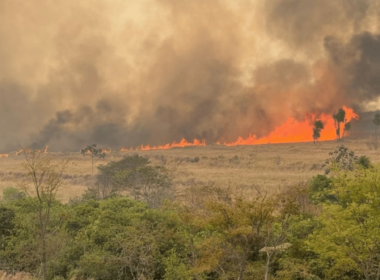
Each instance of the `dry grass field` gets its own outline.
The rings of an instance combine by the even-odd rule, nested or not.
[[[343,143],[358,155],[368,155],[374,163],[380,162],[380,152],[376,150],[369,150],[366,140],[347,139],[343,142],[328,141],[315,144],[311,143],[292,143],[226,147],[217,145],[202,147],[176,148],[169,150],[141,151],[137,152],[112,152],[104,159],[98,160],[96,164],[105,164],[110,161],[120,160],[126,155],[136,153],[149,158],[152,164],[163,165],[172,171],[175,181],[176,190],[178,195],[190,187],[202,184],[215,184],[221,187],[245,187],[254,185],[269,191],[287,186],[291,186],[306,181],[316,174],[323,173],[322,165],[330,152]],[[69,157],[71,161],[64,175],[65,184],[60,190],[58,195],[61,200],[66,202],[73,198],[80,196],[92,182],[91,171],[91,160],[89,156],[84,157],[78,153],[63,154],[57,153],[50,153],[53,158]],[[0,195],[5,187],[16,187],[25,172],[21,166],[24,160],[23,156],[17,156],[12,152],[8,158],[0,158]]]

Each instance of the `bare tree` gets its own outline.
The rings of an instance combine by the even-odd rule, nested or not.
[[[48,247],[47,240],[48,236],[54,232],[50,227],[51,225],[51,211],[53,203],[54,203],[56,194],[62,184],[62,175],[69,161],[67,158],[59,162],[54,162],[48,154],[39,153],[37,150],[33,150],[28,153],[24,152],[25,161],[22,165],[27,172],[27,178],[24,182],[20,183],[26,194],[30,197],[36,196],[37,209],[38,213],[37,220],[40,241],[41,263],[42,268],[41,273],[42,279],[47,280],[47,263],[48,259],[47,248]],[[30,188],[30,181],[32,184],[32,194]]]

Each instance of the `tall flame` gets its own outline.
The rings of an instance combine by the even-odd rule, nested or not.
[[[267,136],[258,139],[255,135],[251,135],[247,138],[239,137],[236,141],[223,144],[227,146],[246,145],[250,145],[274,143],[299,142],[304,142],[313,141],[312,132],[314,122],[318,119],[324,123],[324,129],[322,130],[320,140],[324,141],[327,140],[332,140],[336,139],[336,131],[334,119],[331,115],[322,114],[317,118],[315,114],[301,122],[289,117],[284,124],[278,127]],[[346,113],[345,123],[349,122],[353,119],[358,119],[359,117],[352,109],[345,106],[342,106]],[[343,131],[344,124],[341,122],[341,131]]]
[[[336,139],[336,129],[334,119],[331,115],[326,114],[322,114],[318,116],[315,114],[307,117],[306,116],[304,121],[298,121],[291,117],[287,119],[285,123],[277,127],[267,136],[259,138],[255,135],[250,135],[246,138],[238,137],[236,141],[224,143],[222,144],[226,146],[249,145],[253,145],[273,143],[304,142],[313,141],[313,128],[315,120],[320,120],[324,123],[324,128],[321,133],[321,136],[319,140],[323,141]],[[206,146],[206,141],[196,139],[192,142],[188,142],[183,138],[179,143],[175,142],[168,144],[156,146],[142,145],[135,149],[121,148],[120,152],[135,151],[163,150],[178,147],[201,146]],[[353,119],[359,119],[359,116],[350,107],[342,106],[346,113],[345,123],[350,122]],[[340,123],[341,127],[340,131],[344,131],[343,127],[344,123]]]
[[[273,143],[304,142],[313,141],[313,128],[315,120],[320,120],[324,123],[324,128],[321,132],[321,136],[319,140],[324,141],[337,139],[335,123],[334,119],[332,115],[325,114],[306,116],[303,121],[298,121],[290,116],[283,124],[277,127],[267,136],[259,138],[255,135],[249,135],[247,138],[239,137],[233,142],[226,142],[222,144],[226,146],[249,145],[253,145]],[[206,146],[206,141],[202,140],[194,139],[193,142],[188,142],[186,139],[182,138],[180,142],[174,142],[163,145],[154,146],[146,145],[142,145],[134,149],[122,147],[119,152],[137,151],[164,150],[174,148],[178,148],[198,146]],[[340,124],[340,131],[343,132],[345,123],[349,122],[353,119],[359,119],[359,116],[350,108],[343,106],[343,108],[346,113],[345,118],[345,122]],[[29,149],[21,149],[15,153],[17,154],[30,153],[34,150]],[[38,153],[48,153],[48,146],[46,146],[44,150],[35,150]],[[103,149],[102,152],[107,154],[112,151],[109,149]],[[9,154],[0,154],[0,158],[5,158],[9,156]],[[89,150],[85,153],[92,154]],[[215,144],[221,144],[219,141]]]

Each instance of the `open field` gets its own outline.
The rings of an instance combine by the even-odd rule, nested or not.
[[[104,159],[98,160],[96,164],[105,164],[110,161],[120,160],[126,155],[136,153],[149,158],[153,164],[164,165],[173,172],[177,194],[194,185],[212,183],[224,187],[228,186],[239,187],[254,185],[267,190],[275,190],[284,186],[289,186],[306,181],[316,174],[323,173],[322,166],[330,151],[334,150],[337,146],[343,144],[350,148],[358,155],[368,155],[374,163],[380,162],[380,153],[367,147],[366,140],[347,139],[343,142],[329,141],[316,144],[310,143],[293,143],[227,147],[214,145],[215,146],[180,148],[168,150],[142,151],[136,152],[112,152]],[[92,182],[91,175],[91,160],[88,156],[84,157],[78,153],[71,153],[66,155],[58,153],[51,153],[51,156],[58,159],[67,156],[72,159],[64,175],[65,184],[60,190],[58,195],[61,200],[66,202],[73,198],[81,195]],[[21,165],[24,160],[23,156],[17,156],[13,153],[7,158],[0,158],[0,195],[4,188],[11,186],[16,187],[24,172]]]

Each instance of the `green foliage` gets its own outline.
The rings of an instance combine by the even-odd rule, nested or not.
[[[10,235],[10,234],[14,227],[14,223],[13,221],[15,214],[13,210],[11,209],[0,205],[0,239],[1,241],[3,237]]]
[[[317,203],[326,202],[335,203],[337,200],[337,196],[332,193],[333,189],[332,185],[333,181],[332,179],[324,175],[318,175],[314,177],[313,177],[311,181],[310,182],[310,189],[309,198],[313,203]]]
[[[379,126],[380,124],[380,113],[376,113],[374,117],[373,122],[376,126]]]
[[[372,167],[371,161],[368,157],[364,155],[359,157],[355,155],[354,151],[350,151],[348,148],[343,145],[337,147],[333,152],[328,153],[331,157],[326,160],[324,165],[325,169],[325,174],[330,174],[330,172],[351,171],[358,167],[366,169]]]
[[[340,145],[342,146],[337,147],[334,151],[329,153],[331,157],[326,160],[324,165],[325,169],[325,174],[329,174],[332,171],[344,170],[348,170],[350,171],[354,170],[355,166],[358,162],[358,158],[353,151],[351,151],[346,147],[344,145]]]
[[[95,186],[95,187],[90,188],[86,195],[87,197],[91,197],[97,199],[111,197],[126,192],[136,199],[145,201],[153,208],[159,207],[165,199],[170,199],[173,197],[172,182],[169,172],[164,166],[151,166],[148,159],[135,154],[135,155],[125,157],[125,158],[119,161],[112,161],[105,165],[98,166],[99,172]]]
[[[26,196],[25,192],[19,190],[19,189],[12,187],[8,187],[3,190],[3,201],[5,202],[20,199],[24,198]]]
[[[169,256],[164,259],[165,271],[165,273],[164,280],[192,280],[193,278],[189,269],[181,260],[177,255],[174,249],[169,251]]]
[[[64,205],[54,199],[49,201],[49,222],[45,224],[45,239],[41,239],[39,212],[46,218],[46,213],[42,212],[39,198],[26,197],[18,199],[10,199],[0,206],[0,270],[26,272],[41,278],[41,271],[45,267],[45,279],[87,279],[102,280],[125,279],[199,279],[286,279],[290,280],[349,279],[377,279],[380,254],[380,167],[371,166],[367,157],[358,160],[353,169],[347,168],[347,162],[355,156],[345,147],[332,155],[331,163],[336,169],[328,175],[318,175],[312,178],[308,187],[294,186],[277,193],[267,193],[256,187],[252,187],[250,196],[212,185],[196,187],[190,199],[175,203],[167,200],[158,207],[152,208],[144,197],[134,191],[139,186],[160,180],[159,168],[149,165],[148,159],[135,155],[99,168],[117,191],[134,194],[133,198],[115,195],[103,200],[88,199]],[[40,262],[44,251],[46,258],[45,266]],[[41,204],[46,208],[48,201]]]
[[[372,167],[372,165],[369,157],[368,157],[364,155],[358,158],[358,166],[359,164],[362,168],[367,169],[371,167]]]
[[[72,218],[64,224],[75,241],[71,246],[70,262],[75,264],[75,274],[79,277],[91,277],[95,279],[153,279],[156,274],[164,275],[163,264],[159,264],[163,258],[163,254],[173,246],[169,244],[175,241],[171,237],[177,234],[170,229],[171,219],[163,212],[151,209],[144,203],[127,198],[113,198],[97,202],[91,201],[73,206],[71,214]],[[83,222],[80,217],[86,217]]]
[[[337,174],[333,179],[332,188],[332,192],[336,194],[338,199],[337,203],[333,204],[322,204],[322,213],[318,218],[320,225],[310,237],[308,243],[311,249],[320,256],[316,264],[319,268],[324,270],[324,279],[362,279],[363,275],[366,279],[377,279],[380,275],[378,269],[378,261],[380,257],[380,210],[380,175],[378,167],[371,169],[359,169],[355,172]]]

